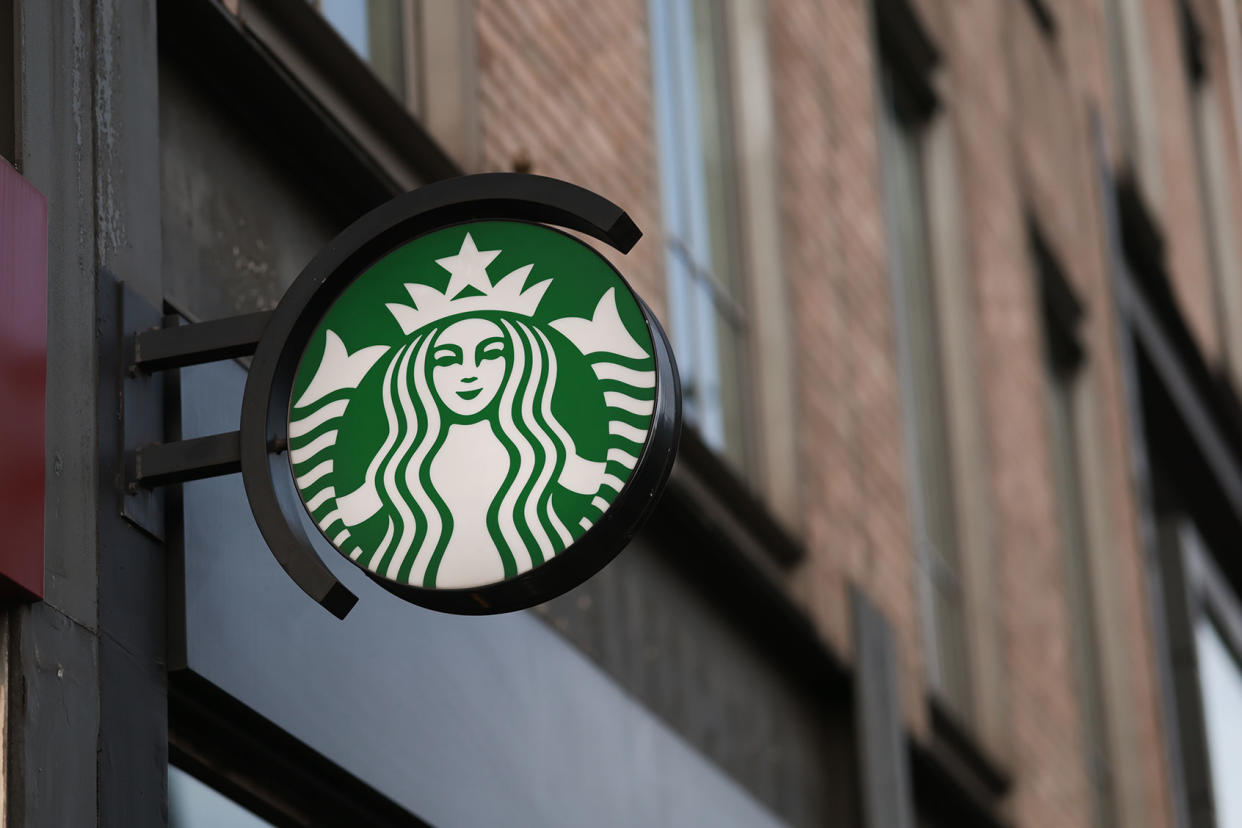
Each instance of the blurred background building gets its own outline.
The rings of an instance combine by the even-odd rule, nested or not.
[[[1236,828],[1242,825],[1242,413],[1242,12],[1229,0],[0,0],[0,155],[47,198],[49,221],[45,601],[6,607],[3,821],[8,826],[157,825],[750,825]],[[529,171],[579,182],[624,206],[647,235],[619,265],[668,326],[682,373],[687,417],[682,453],[660,513],[626,553],[587,585],[531,613],[477,620],[439,616],[393,599],[339,559],[332,567],[362,598],[351,618],[339,622],[301,595],[262,546],[235,475],[167,492],[168,518],[160,539],[119,517],[118,317],[137,307],[202,321],[272,307],[312,254],[366,209],[422,182],[485,169]],[[235,428],[244,366],[232,363],[185,370],[165,387],[166,439]]]

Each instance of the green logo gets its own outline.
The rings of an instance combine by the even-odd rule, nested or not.
[[[611,505],[632,473],[652,424],[656,378],[652,341],[635,298],[614,269],[594,250],[563,233],[538,225],[505,220],[462,224],[422,236],[394,250],[361,274],[334,303],[314,332],[297,368],[289,418],[289,455],[297,488],[318,527],[339,551],[380,577],[423,588],[474,588],[498,582],[535,568],[573,545]]]

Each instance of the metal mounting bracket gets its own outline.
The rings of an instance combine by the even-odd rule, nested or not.
[[[163,442],[166,432],[165,377],[129,371],[129,355],[132,350],[132,331],[157,328],[165,324],[162,313],[124,283],[118,282],[109,273],[100,272],[101,295],[100,318],[108,327],[101,328],[101,336],[113,335],[120,358],[109,362],[109,370],[117,372],[116,387],[120,389],[119,410],[121,445],[117,447],[127,467],[129,450],[133,446]],[[165,496],[160,490],[132,486],[122,466],[119,497],[121,515],[157,539],[163,540],[165,535]]]
[[[252,355],[271,316],[270,310],[217,320],[180,325],[176,317],[167,318],[164,325],[147,330],[141,330],[133,335],[129,364],[130,375],[154,372]]]
[[[125,465],[122,498],[124,516],[158,539],[164,536],[164,499],[161,488],[167,485],[240,472],[240,431],[165,443],[163,415],[164,371],[253,354],[271,313],[261,312],[205,322],[184,324],[179,316],[161,316],[136,294],[121,286],[121,300],[124,337],[121,415],[123,420]]]
[[[127,456],[127,479],[131,488],[150,489],[167,485],[240,472],[240,431],[225,433],[161,444],[154,444],[132,450]]]

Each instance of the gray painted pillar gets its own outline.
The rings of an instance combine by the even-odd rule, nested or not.
[[[911,779],[900,705],[900,692],[896,650],[893,633],[886,619],[861,591],[852,587],[851,596],[855,652],[856,735],[863,818],[865,828],[914,828],[915,824]]]
[[[120,337],[135,327],[157,324],[163,304],[160,185],[159,66],[155,0],[97,0],[94,11],[95,69],[96,248],[99,266],[124,282],[144,307],[140,315],[125,307],[113,317],[106,299],[117,296],[109,279],[100,277],[97,320],[123,321],[112,340],[105,324],[99,324],[99,497],[98,530],[99,712],[99,826],[163,826],[167,823],[166,786],[168,749],[166,647],[166,546],[121,517],[121,494],[117,483],[123,468],[124,440],[118,427],[115,402],[122,374]],[[131,443],[164,441],[161,378],[126,384],[143,411],[126,411],[125,430]]]
[[[18,0],[16,31],[19,61],[16,103],[18,130],[16,156],[21,173],[48,198],[49,251],[45,601],[12,611],[11,747],[8,784],[9,822],[14,825],[92,825],[96,819],[98,706],[96,571],[96,389],[95,376],[94,115],[92,108],[92,12],[88,0],[49,2]]]
[[[158,307],[161,299],[157,55],[154,0],[17,0],[16,157],[21,173],[49,199],[49,251],[45,601],[12,611],[11,761],[7,783],[8,818],[13,825],[162,825],[165,821],[166,730],[163,548],[121,520],[115,474],[120,452],[113,373],[121,358],[115,337],[98,327],[98,266],[108,266]]]

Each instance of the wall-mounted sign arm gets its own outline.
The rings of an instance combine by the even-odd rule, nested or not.
[[[240,431],[141,447],[130,453],[128,459],[127,477],[131,485],[151,488],[240,472]]]
[[[123,405],[124,417],[138,417],[138,410],[150,404],[148,383],[158,378],[163,371],[254,354],[273,313],[265,311],[212,321],[183,324],[178,316],[163,317],[162,324],[136,330],[131,325],[125,344],[126,391]],[[127,439],[124,484],[127,517],[158,537],[162,537],[163,520],[155,514],[162,510],[161,487],[241,472],[241,431],[169,442],[135,445]],[[332,613],[343,619],[357,600],[313,553],[308,556],[277,557],[296,583]],[[153,310],[125,290],[126,315],[150,319]],[[255,512],[256,520],[268,534],[272,525],[295,508],[287,504],[284,514],[279,508],[270,513]],[[274,440],[265,447],[277,458],[285,449],[284,441]],[[286,528],[307,543],[300,526]],[[153,497],[154,507],[143,508],[143,504]]]
[[[189,324],[175,324],[136,333],[133,339],[133,351],[130,363],[132,370],[152,372],[252,355],[272,314],[268,310],[229,318]]]
[[[183,325],[179,316],[164,316],[160,326],[132,332],[126,339],[126,372],[129,378],[139,379],[167,370],[252,355],[272,314],[269,310],[227,318]],[[126,448],[125,484],[128,495],[176,483],[240,472],[239,431],[168,443],[158,443]],[[137,400],[127,399],[122,411],[130,412]],[[127,294],[126,304],[133,311],[134,298]]]

